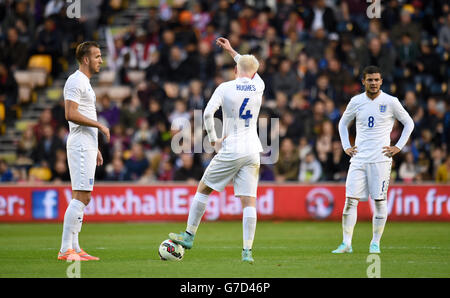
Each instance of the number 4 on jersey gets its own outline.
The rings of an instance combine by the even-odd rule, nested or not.
[[[250,120],[253,116],[250,111],[251,110],[247,110],[245,114],[243,114],[244,111],[247,104],[249,100],[249,98],[244,98],[244,101],[243,101],[239,110],[239,118],[244,119],[245,121],[245,127],[247,127],[249,126],[249,122]]]

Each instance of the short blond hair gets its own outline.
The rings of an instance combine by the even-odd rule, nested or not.
[[[242,55],[239,59],[237,64],[237,68],[240,73],[243,73],[248,75],[252,75],[257,72],[257,71],[259,67],[259,62],[254,55],[250,55],[248,54],[246,55]]]

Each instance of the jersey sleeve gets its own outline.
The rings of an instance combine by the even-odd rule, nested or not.
[[[397,98],[395,98],[393,102],[393,112],[396,119],[400,121],[403,125],[404,126],[402,132],[402,133],[396,145],[395,146],[401,150],[406,144],[414,128],[414,122],[413,120],[408,113],[401,104]]]
[[[355,102],[352,98],[347,106],[339,122],[338,127],[340,137],[342,146],[344,150],[344,151],[351,147],[351,146],[349,138],[348,127],[351,121],[355,118],[356,114],[356,107]]]
[[[223,90],[222,85],[219,85],[214,92],[205,109],[204,114],[204,118],[205,128],[207,132],[208,136],[210,142],[215,142],[217,139],[217,137],[214,126],[214,115],[215,113],[223,103]]]
[[[70,100],[75,102],[78,104],[80,104],[82,91],[79,86],[76,85],[78,84],[74,84],[74,80],[68,80],[64,88],[64,100]]]

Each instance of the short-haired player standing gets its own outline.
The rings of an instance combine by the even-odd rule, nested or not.
[[[355,96],[351,99],[344,112],[339,123],[339,132],[343,148],[346,154],[351,156],[349,169],[346,181],[346,200],[342,215],[343,243],[332,253],[352,253],[352,248],[351,244],[353,231],[357,218],[357,206],[359,201],[367,201],[369,195],[374,201],[374,209],[372,222],[373,228],[373,236],[369,249],[369,253],[380,253],[380,241],[387,218],[387,191],[389,184],[392,161],[392,156],[398,153],[405,145],[414,127],[414,122],[396,97],[392,96],[381,91],[382,77],[379,68],[375,66],[368,66],[363,71],[362,83],[365,88],[365,92]],[[390,135],[396,118],[404,125],[400,139],[394,146],[390,145]],[[348,133],[348,125],[356,117],[356,135],[355,146],[351,146]]]
[[[252,248],[257,219],[256,204],[257,186],[259,177],[260,155],[262,148],[257,132],[257,121],[262,101],[262,97],[265,86],[263,81],[257,73],[259,62],[253,55],[239,55],[231,46],[228,40],[224,38],[218,38],[215,43],[231,55],[237,64],[235,71],[237,79],[220,84],[214,92],[204,111],[204,120],[209,139],[212,145],[221,148],[209,164],[200,182],[189,211],[186,231],[180,234],[170,233],[168,237],[175,242],[189,249],[193,246],[194,237],[206,208],[209,195],[214,190],[219,192],[223,190],[230,180],[233,180],[235,196],[241,199],[243,210],[243,242],[242,261],[253,264]],[[214,127],[214,113],[222,106],[223,122],[222,138],[217,138]]]
[[[67,142],[67,157],[72,187],[72,198],[65,212],[61,248],[57,259],[64,260],[72,259],[87,260],[99,260],[99,258],[91,256],[81,249],[78,242],[78,234],[81,230],[84,209],[89,203],[93,188],[96,165],[103,165],[102,155],[98,147],[98,129],[104,134],[109,142],[110,136],[109,129],[97,121],[96,106],[96,97],[89,80],[95,74],[99,72],[102,61],[101,52],[99,46],[96,42],[88,41],[78,45],[76,49],[76,58],[79,64],[79,69],[69,76],[64,87],[65,117],[69,124],[70,130]]]

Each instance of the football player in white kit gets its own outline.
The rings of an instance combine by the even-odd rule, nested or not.
[[[241,199],[243,211],[243,240],[242,261],[253,264],[252,249],[257,219],[256,204],[257,186],[259,177],[260,155],[262,148],[257,132],[257,121],[262,101],[262,97],[265,86],[263,81],[257,73],[259,62],[253,55],[239,55],[231,46],[228,40],[224,38],[218,38],[215,43],[229,53],[234,59],[237,64],[235,70],[237,79],[220,84],[214,92],[204,111],[204,121],[209,140],[215,148],[221,147],[207,168],[200,182],[190,208],[187,223],[186,231],[180,234],[170,233],[168,238],[188,249],[192,248],[194,237],[206,208],[209,195],[214,190],[221,192],[232,179],[234,186],[234,194]],[[214,113],[222,106],[223,122],[222,138],[217,138],[214,126]]]
[[[373,236],[369,248],[369,253],[380,253],[380,241],[387,218],[387,191],[389,186],[392,157],[404,147],[414,127],[414,122],[397,98],[383,92],[380,88],[382,84],[382,78],[379,68],[375,66],[367,66],[363,72],[362,84],[365,88],[365,92],[355,96],[351,99],[339,122],[339,132],[343,148],[346,154],[351,156],[349,169],[346,181],[346,199],[342,217],[343,243],[332,253],[349,253],[353,252],[351,244],[353,231],[357,218],[357,206],[359,201],[367,201],[370,196],[374,202],[374,209],[372,221],[373,229]],[[390,145],[390,135],[396,118],[405,126],[398,141],[394,146]],[[348,125],[356,117],[356,135],[355,146],[351,146],[348,133]]]
[[[80,248],[78,241],[78,234],[81,230],[84,209],[89,203],[93,188],[96,165],[103,165],[102,155],[98,147],[98,129],[104,134],[109,143],[110,133],[107,127],[97,121],[96,106],[96,97],[89,80],[95,74],[99,72],[102,61],[101,52],[99,46],[96,42],[88,41],[78,45],[76,51],[76,57],[79,63],[79,69],[69,76],[64,87],[65,117],[68,121],[70,130],[67,142],[67,156],[72,187],[72,198],[65,212],[61,248],[58,254],[58,260],[99,260],[99,258],[90,255]]]

